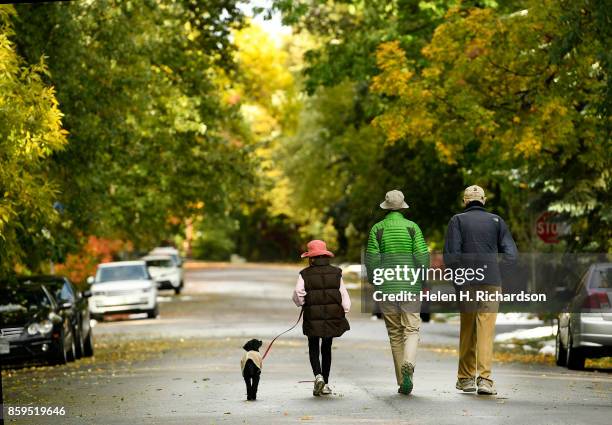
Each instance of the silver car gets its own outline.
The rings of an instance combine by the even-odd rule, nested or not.
[[[567,311],[559,315],[559,328],[557,333],[556,350],[556,363],[560,366],[566,366],[571,369],[579,370],[584,368],[586,358],[612,356],[612,263],[597,263],[590,266],[582,278],[576,289],[575,295]]]

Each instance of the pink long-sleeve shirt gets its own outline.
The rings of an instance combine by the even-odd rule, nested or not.
[[[300,274],[297,281],[296,286],[294,290],[292,298],[295,304],[299,307],[304,305],[305,301],[304,299],[306,295],[305,284],[301,274]],[[350,311],[351,303],[350,297],[342,278],[341,278],[340,282],[340,286],[339,290],[342,298],[342,306],[346,314]]]

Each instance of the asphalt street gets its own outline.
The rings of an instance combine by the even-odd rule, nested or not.
[[[66,416],[7,416],[8,423],[27,424],[269,424],[302,423],[325,424],[610,424],[612,416],[612,374],[599,371],[574,372],[547,364],[495,363],[494,372],[499,394],[489,398],[455,391],[458,325],[454,323],[423,323],[413,394],[407,397],[397,394],[390,352],[383,321],[371,321],[369,315],[360,313],[357,294],[350,315],[351,331],[334,341],[331,381],[334,395],[316,398],[312,396],[312,377],[308,361],[306,342],[299,327],[277,342],[264,364],[257,402],[247,402],[239,365],[243,344],[250,338],[262,339],[265,347],[271,338],[294,323],[299,312],[290,299],[298,268],[288,266],[239,266],[192,268],[187,272],[185,292],[179,296],[161,292],[161,316],[157,319],[116,320],[97,324],[95,330],[97,356],[62,367],[37,367],[4,373],[5,405],[10,406],[64,406]],[[517,325],[504,325],[498,332],[515,329]]]

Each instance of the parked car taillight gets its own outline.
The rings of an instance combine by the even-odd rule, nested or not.
[[[610,303],[606,292],[602,292],[596,291],[598,292],[590,292],[587,297],[585,301],[584,307],[588,309],[605,309],[610,308]]]

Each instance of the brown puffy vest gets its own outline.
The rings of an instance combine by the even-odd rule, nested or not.
[[[312,265],[304,269],[300,273],[304,281],[306,294],[305,298],[303,322],[303,332],[305,336],[328,337],[338,337],[351,328],[345,317],[340,290],[340,284],[342,273],[340,269],[329,264],[329,258],[323,257],[314,259]]]

